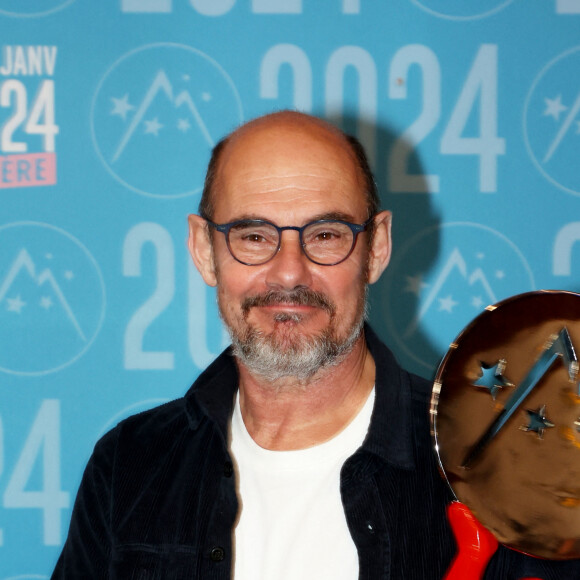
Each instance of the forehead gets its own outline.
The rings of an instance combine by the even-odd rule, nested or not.
[[[233,136],[224,151],[219,163],[215,192],[215,212],[214,219],[230,221],[241,217],[262,217],[273,221],[298,224],[319,215],[342,214],[357,221],[366,217],[366,195],[364,189],[364,180],[351,147],[342,134],[324,125],[311,121],[297,123],[289,122],[272,122],[245,128]]]

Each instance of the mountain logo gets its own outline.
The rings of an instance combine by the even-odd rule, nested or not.
[[[19,222],[0,227],[0,371],[23,375],[42,375],[62,369],[78,359],[90,347],[100,328],[104,316],[105,298],[103,279],[96,261],[82,243],[63,230],[47,224],[32,222]]]
[[[388,269],[386,315],[389,331],[398,347],[415,362],[432,371],[459,332],[486,307],[512,295],[533,290],[535,285],[532,273],[527,261],[518,248],[502,234],[481,224],[458,222],[430,228],[421,232],[407,242]],[[438,248],[437,254],[431,263],[426,257],[426,248]]]
[[[580,174],[577,169],[580,152],[580,46],[564,52],[548,63],[539,73],[534,80],[526,98],[524,109],[524,137],[527,149],[535,166],[546,179],[564,191],[580,196]]]
[[[115,62],[101,79],[93,100],[91,119],[93,143],[105,167],[114,178],[132,191],[148,196],[170,199],[196,194],[201,191],[211,150],[218,141],[241,123],[243,119],[241,99],[229,75],[215,60],[194,48],[180,44],[160,43],[142,47],[128,53]]]
[[[410,0],[416,5],[425,11],[437,17],[452,20],[474,20],[488,17],[493,15],[505,8],[515,0]]]
[[[0,0],[0,15],[16,17],[40,17],[45,16],[62,9],[72,4],[76,0],[27,0],[24,2],[21,0]]]

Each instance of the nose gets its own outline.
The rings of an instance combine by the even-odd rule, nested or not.
[[[267,263],[268,269],[266,277],[266,282],[270,287],[286,290],[292,290],[300,286],[310,287],[312,281],[311,274],[311,265],[313,265],[301,249],[298,232],[286,230],[281,235],[280,248],[276,255]]]

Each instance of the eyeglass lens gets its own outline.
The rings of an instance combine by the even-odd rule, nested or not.
[[[339,222],[329,221],[309,224],[303,231],[302,236],[303,247],[307,256],[317,263],[330,265],[341,261],[347,257],[353,246],[354,236],[353,232],[349,226]],[[259,264],[270,260],[278,250],[279,240],[279,231],[270,224],[259,223],[249,221],[238,224],[230,229],[228,242],[232,253],[236,259],[248,264]]]

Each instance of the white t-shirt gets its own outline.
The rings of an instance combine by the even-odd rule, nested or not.
[[[340,471],[345,460],[359,448],[367,433],[374,401],[374,388],[364,406],[352,422],[330,441],[308,449],[291,451],[270,451],[257,445],[246,430],[241,414],[239,400],[236,400],[231,429],[231,449],[236,464],[239,486],[240,518],[235,530],[235,580],[356,580],[359,571],[357,551],[348,529],[340,495]]]

